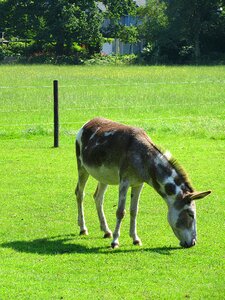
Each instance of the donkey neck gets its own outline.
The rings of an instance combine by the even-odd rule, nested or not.
[[[177,162],[177,161],[168,156],[168,153],[164,154],[156,148],[153,153],[153,157],[149,160],[150,164],[149,168],[150,178],[149,182],[155,189],[163,198],[166,202],[169,207],[177,200],[178,201],[183,198],[184,194],[194,191],[188,179],[187,175],[180,165]]]

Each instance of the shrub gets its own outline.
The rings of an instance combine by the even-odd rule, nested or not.
[[[124,55],[111,55],[97,54],[92,57],[92,58],[85,61],[84,64],[87,65],[123,65],[136,64],[138,60],[137,57],[138,56],[134,54]]]

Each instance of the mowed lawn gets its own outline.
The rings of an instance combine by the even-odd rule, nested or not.
[[[224,299],[225,291],[225,89],[225,67],[131,67],[16,66],[0,66],[0,248],[0,299],[165,299]],[[198,243],[194,248],[182,249],[167,222],[167,208],[165,203],[151,187],[145,186],[141,198],[138,219],[138,231],[143,243],[142,247],[133,246],[129,234],[129,198],[127,202],[127,213],[122,225],[120,248],[112,251],[109,247],[111,240],[103,239],[103,235],[100,231],[93,196],[96,184],[95,179],[90,179],[86,188],[85,211],[89,236],[80,237],[77,222],[77,211],[74,193],[77,176],[74,146],[75,135],[83,123],[97,115],[144,128],[156,143],[165,149],[169,149],[187,171],[197,190],[212,190],[212,195],[197,202]],[[52,82],[55,78],[59,80],[60,124],[60,148],[53,149],[53,109]],[[118,193],[116,185],[108,188],[105,201],[105,210],[110,228],[114,231]]]

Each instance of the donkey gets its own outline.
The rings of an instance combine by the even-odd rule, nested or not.
[[[114,237],[110,247],[115,248],[119,246],[119,240],[121,224],[123,218],[125,214],[125,209],[126,197],[129,187],[131,187],[130,219],[130,236],[133,240],[133,245],[142,245],[141,241],[137,233],[136,222],[140,194],[144,183],[146,183],[153,187],[166,202],[168,207],[168,221],[174,233],[180,242],[180,246],[187,248],[195,245],[197,237],[196,228],[196,213],[195,200],[203,198],[210,194],[212,191],[199,192],[195,192],[185,172],[171,156],[169,152],[163,153],[152,141],[142,129],[117,123],[103,118],[94,118],[84,125],[79,131],[76,138],[76,150],[78,173],[78,181],[75,192],[77,200],[78,210],[78,223],[81,235],[87,235],[88,231],[85,223],[83,206],[84,190],[89,174],[96,179],[98,183],[94,196],[101,229],[104,233],[104,238],[109,238]],[[107,223],[103,208],[104,194],[108,185],[119,185],[119,196],[118,207],[116,213],[117,221],[113,235]]]

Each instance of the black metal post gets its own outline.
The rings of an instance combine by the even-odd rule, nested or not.
[[[54,80],[53,82],[53,86],[54,102],[54,147],[59,147],[59,118],[58,101],[58,80]]]

